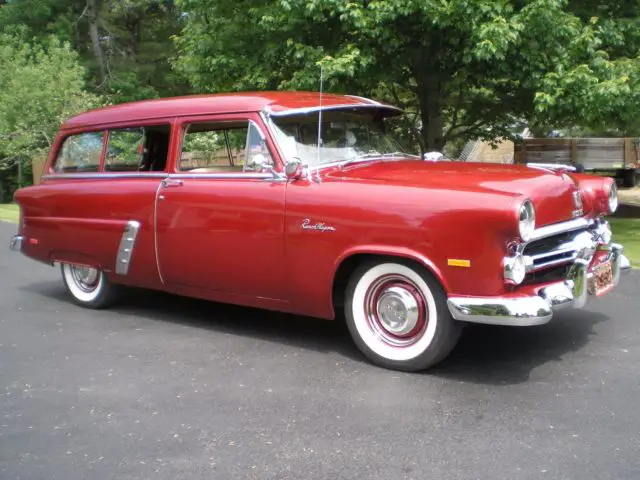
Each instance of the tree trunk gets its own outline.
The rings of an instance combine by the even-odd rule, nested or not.
[[[426,74],[423,78],[418,80],[418,96],[420,108],[421,122],[421,133],[425,147],[427,151],[442,151],[444,147],[444,126],[441,84],[440,80],[436,74]]]
[[[87,0],[87,14],[89,25],[89,32],[95,57],[99,70],[101,82],[106,81],[106,71],[104,55],[100,42],[98,26],[98,17],[97,0]]]

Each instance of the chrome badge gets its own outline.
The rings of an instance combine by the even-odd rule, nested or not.
[[[579,190],[575,190],[574,192],[573,190],[573,196],[575,208],[572,213],[573,218],[578,217],[579,217],[583,215],[583,204],[580,191]]]
[[[309,218],[302,220],[301,228],[305,230],[324,231],[336,231],[336,228],[321,222],[319,223],[312,224]]]

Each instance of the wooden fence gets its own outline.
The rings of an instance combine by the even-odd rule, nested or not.
[[[638,139],[628,138],[528,138],[514,146],[514,157],[515,163],[547,163],[580,164],[584,166],[586,170],[615,170],[640,168],[640,159]]]

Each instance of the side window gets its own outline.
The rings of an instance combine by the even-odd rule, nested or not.
[[[54,172],[58,173],[83,172],[97,172],[99,167],[103,144],[104,132],[89,132],[81,134],[71,135],[64,140],[53,167]]]
[[[235,122],[191,124],[186,127],[184,135],[179,163],[179,170],[195,173],[208,173],[231,172],[235,173],[248,172],[262,172],[264,164],[273,165],[273,161],[262,136],[256,125],[252,122]]]
[[[166,164],[169,144],[170,126],[149,126],[109,130],[104,170],[110,172],[153,171],[164,171]]]

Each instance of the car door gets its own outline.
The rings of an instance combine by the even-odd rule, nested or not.
[[[195,119],[182,120],[179,126],[180,141],[173,171],[160,185],[156,198],[156,222],[157,260],[161,281],[167,285],[190,287],[279,300],[284,298],[284,215],[286,182],[265,171],[260,165],[265,162],[275,165],[275,160],[259,116],[255,114],[211,116],[205,120]]]

